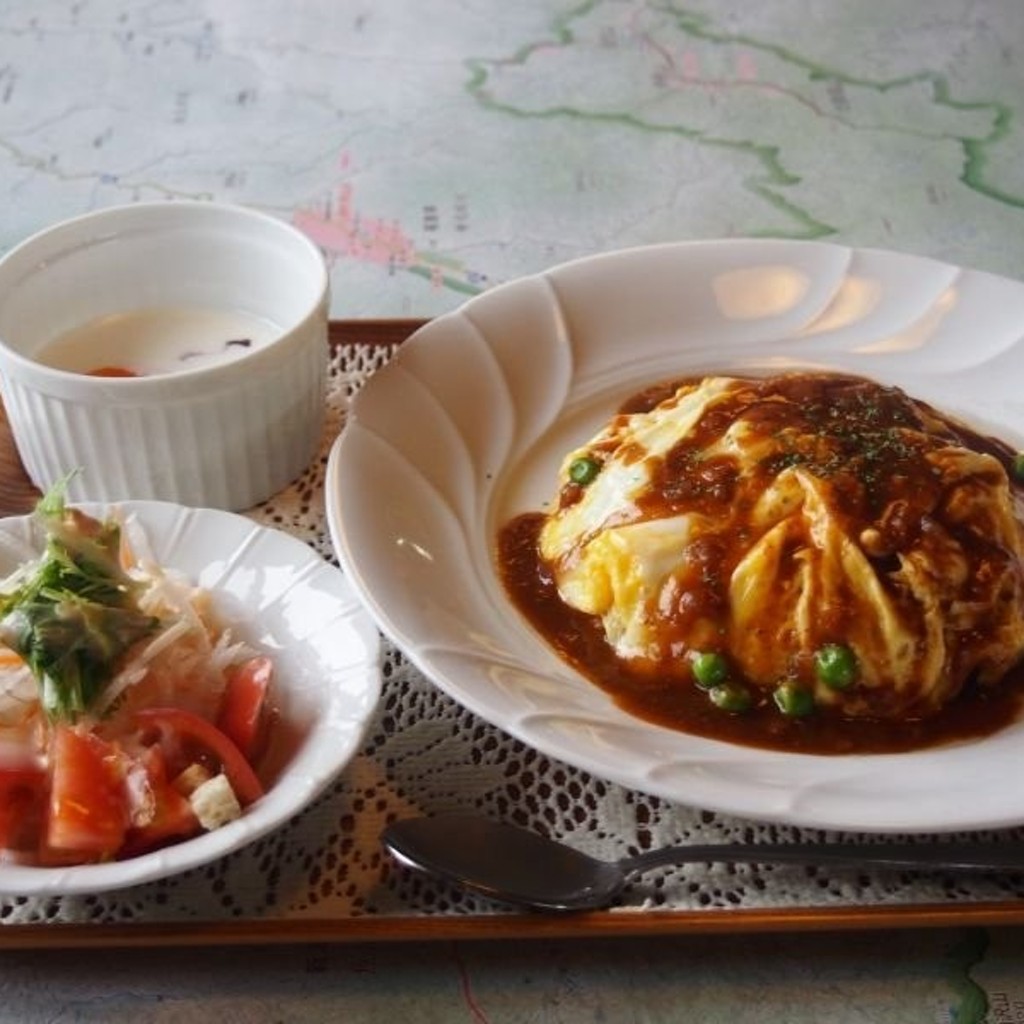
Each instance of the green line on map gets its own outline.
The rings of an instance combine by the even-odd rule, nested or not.
[[[673,17],[679,30],[691,37],[715,45],[739,44],[772,55],[781,61],[805,71],[811,81],[829,81],[882,93],[919,84],[929,84],[934,104],[958,111],[980,111],[992,116],[992,129],[978,138],[954,136],[964,155],[960,181],[981,195],[1023,209],[1024,197],[1000,188],[986,178],[990,149],[1008,135],[1014,121],[1010,107],[997,101],[965,101],[953,99],[947,78],[937,72],[926,70],[887,80],[875,80],[854,76],[808,59],[792,49],[745,34],[718,31],[711,27],[711,16],[681,8],[670,3],[651,3],[651,8]],[[616,124],[641,131],[676,135],[700,145],[732,150],[752,156],[761,167],[761,173],[747,177],[745,185],[775,209],[795,221],[797,228],[784,237],[816,238],[835,233],[836,229],[783,195],[780,190],[800,182],[800,177],[788,170],[777,146],[711,135],[702,130],[682,125],[655,124],[631,113],[590,111],[565,104],[533,111],[496,99],[488,89],[490,60],[470,59],[466,90],[482,107],[502,114],[527,119],[567,118],[594,123]],[[521,46],[502,63],[524,65],[542,46],[571,46],[576,40],[571,25],[597,8],[604,0],[586,0],[551,20],[551,38]],[[754,231],[749,234],[779,236],[780,232]]]
[[[445,274],[439,274],[429,267],[420,265],[412,265],[404,268],[407,273],[427,279],[453,291],[472,296],[478,295],[484,290],[480,287],[473,285],[461,279]]]
[[[945,957],[948,970],[948,979],[958,1002],[950,1008],[949,1024],[984,1024],[988,1014],[989,1004],[987,993],[972,977],[970,970],[982,961],[988,948],[989,940],[988,933],[982,929],[976,929],[969,932],[948,950]]]
[[[1011,108],[998,100],[966,101],[953,99],[948,79],[938,72],[926,70],[888,80],[876,80],[855,76],[817,63],[783,46],[740,33],[717,32],[707,27],[710,21],[708,15],[682,10],[670,2],[656,8],[675,17],[679,29],[694,38],[715,44],[739,44],[771,54],[786,63],[804,69],[812,80],[829,80],[859,88],[870,89],[881,93],[922,83],[929,84],[935,105],[958,111],[981,111],[992,116],[992,129],[980,138],[954,136],[965,154],[960,180],[969,188],[989,198],[1024,209],[1024,197],[999,188],[985,178],[990,148],[1005,139],[1012,127],[1013,119]]]
[[[791,237],[816,238],[835,233],[834,227],[818,220],[809,213],[777,192],[777,188],[798,183],[801,179],[787,170],[783,165],[776,146],[709,136],[700,130],[686,127],[654,124],[628,113],[596,113],[567,106],[560,106],[533,112],[497,100],[487,91],[488,61],[470,59],[467,63],[471,73],[466,89],[484,108],[525,119],[571,118],[583,121],[610,123],[654,133],[673,134],[708,146],[734,150],[752,155],[761,164],[764,174],[745,179],[746,186],[775,208],[795,220],[803,229],[792,233]],[[576,40],[571,28],[571,23],[594,10],[604,0],[586,0],[553,19],[551,24],[555,45],[570,46]],[[536,50],[552,42],[548,40],[541,43],[530,43],[519,48],[507,62],[524,65]],[[780,232],[751,231],[750,236],[765,235],[779,236]]]
[[[816,219],[809,213],[777,192],[777,188],[798,183],[801,179],[783,166],[777,146],[711,136],[698,129],[683,126],[654,124],[630,113],[606,113],[587,111],[564,105],[531,112],[494,99],[485,88],[488,75],[482,61],[470,60],[471,76],[466,88],[481,105],[493,111],[524,119],[543,119],[570,118],[593,123],[616,124],[650,133],[669,134],[692,140],[706,146],[734,150],[752,155],[763,168],[763,175],[747,177],[745,184],[773,207],[802,224],[802,230],[790,234],[776,231],[752,231],[748,233],[751,237],[762,235],[808,238],[818,238],[836,232],[834,227]]]
[[[436,267],[447,267],[453,269],[458,269],[461,265],[461,261],[455,258],[436,251],[425,252],[419,249],[416,253],[417,259],[427,266]]]

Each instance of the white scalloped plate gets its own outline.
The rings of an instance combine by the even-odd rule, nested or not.
[[[850,371],[893,384],[1018,446],[1024,439],[1024,284],[912,256],[811,242],[737,241],[669,244],[595,256],[496,288],[420,329],[358,395],[329,461],[326,488],[329,527],[341,562],[378,623],[427,676],[467,708],[534,747],[600,777],[677,802],[753,818],[817,827],[884,832],[939,831],[1006,826],[1024,821],[1024,722],[981,741],[905,754],[825,757],[765,751],[704,739],[650,725],[629,715],[557,657],[509,604],[494,569],[492,551],[497,527],[518,511],[540,508],[552,495],[561,454],[590,436],[622,400],[646,384],[689,373],[814,367]]]
[[[234,635],[261,648],[275,660],[273,699],[294,739],[270,749],[260,774],[271,781],[266,793],[235,822],[187,841],[125,861],[63,868],[43,868],[0,863],[0,893],[24,895],[84,894],[120,889],[195,868],[242,847],[285,823],[311,802],[342,771],[357,750],[380,695],[379,633],[342,573],[298,539],[235,514],[150,501],[124,501],[117,506],[139,519],[158,563],[183,573],[194,583],[211,591],[215,612]],[[0,520],[0,578],[39,551],[39,537],[28,516]],[[101,515],[107,506],[82,503],[78,507]]]

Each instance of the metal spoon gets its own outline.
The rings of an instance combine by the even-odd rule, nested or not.
[[[998,843],[929,841],[925,842],[763,843],[724,843],[660,848],[614,862],[601,861],[556,841],[517,827],[467,815],[441,815],[397,821],[386,828],[380,839],[400,864],[437,876],[460,887],[498,901],[543,910],[575,910],[594,909],[610,905],[634,875],[659,866],[693,863],[797,863],[937,871],[1024,870],[1024,844],[1017,842]]]

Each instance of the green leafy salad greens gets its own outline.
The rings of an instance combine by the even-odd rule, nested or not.
[[[116,673],[123,655],[131,646],[157,629],[160,621],[137,607],[140,585],[123,570],[119,556],[121,528],[115,520],[100,521],[65,504],[67,479],[58,482],[36,505],[35,515],[47,534],[42,557],[19,570],[0,587],[0,640],[25,660],[39,685],[41,702],[50,720],[74,721],[90,707]]]

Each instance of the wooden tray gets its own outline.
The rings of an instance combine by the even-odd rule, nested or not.
[[[1024,923],[1024,901],[955,901],[880,906],[851,904],[779,909],[622,910],[560,915],[512,913],[478,915],[443,912],[313,918],[267,917],[209,921],[78,924],[51,923],[11,924],[0,928],[0,949],[80,947],[246,945],[281,943],[320,943],[473,939],[506,939],[647,936],[690,933],[703,934],[1017,925]],[[39,494],[25,475],[0,409],[0,515],[22,514],[31,508]],[[424,322],[412,320],[334,321],[329,335],[332,346],[396,346]]]

